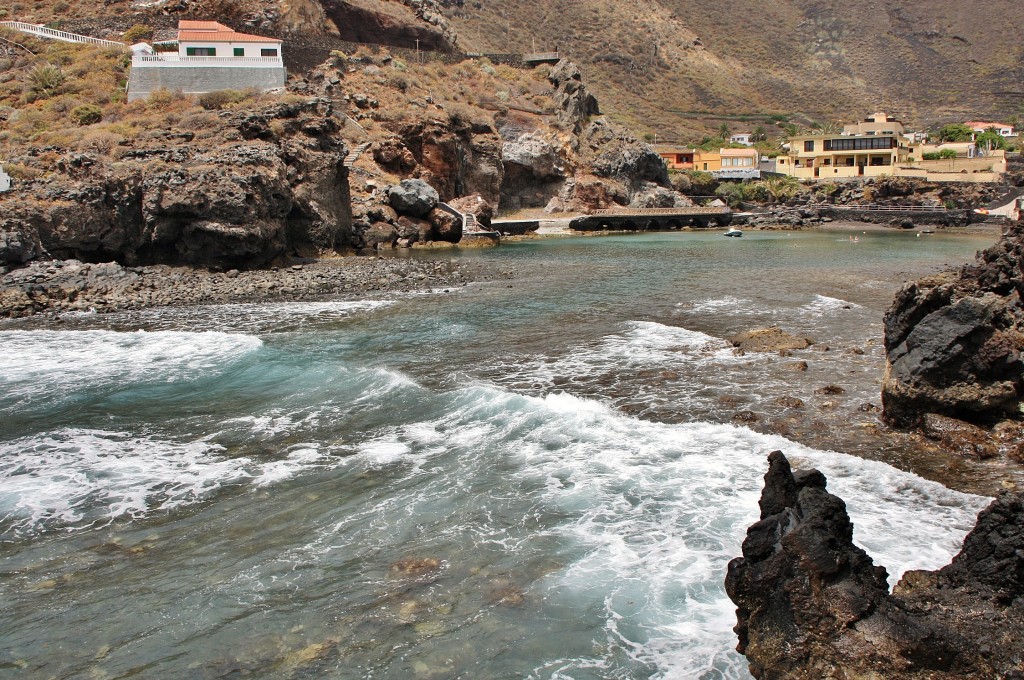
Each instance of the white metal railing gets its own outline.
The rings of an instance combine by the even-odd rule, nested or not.
[[[133,55],[132,62],[132,67],[179,67],[200,66],[231,67],[255,65],[275,67],[283,67],[283,60],[280,56],[274,57],[227,57],[205,56],[184,56],[170,54],[166,55]]]
[[[45,27],[45,26],[16,21],[1,21],[0,26],[21,32],[65,42],[93,44],[123,49],[127,47],[124,43],[96,38]]]

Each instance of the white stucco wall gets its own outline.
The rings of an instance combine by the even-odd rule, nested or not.
[[[0,166],[0,192],[4,192],[10,190],[12,181],[10,176],[5,173],[2,166]]]
[[[216,48],[216,57],[234,57],[234,48],[243,48],[245,57],[260,57],[262,49],[275,49],[279,58],[281,57],[281,43],[273,42],[220,42],[212,41],[208,42],[191,40],[179,43],[179,56],[187,56],[189,48],[200,48],[211,47]]]

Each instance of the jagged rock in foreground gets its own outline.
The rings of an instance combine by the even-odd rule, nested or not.
[[[1008,416],[1019,417],[1024,388],[1024,308],[1021,301],[1024,290],[1024,226],[1016,222],[994,246],[980,253],[975,261],[955,272],[908,283],[900,290],[885,317],[885,342],[887,366],[881,394],[886,418],[899,426],[917,425],[925,413],[934,413],[983,424]]]
[[[908,571],[889,595],[884,567],[874,565],[870,556],[853,543],[853,527],[842,500],[826,491],[826,477],[816,470],[793,472],[782,451],[771,452],[760,504],[762,518],[748,529],[742,556],[729,563],[725,586],[737,608],[738,651],[747,655],[751,672],[757,680],[887,679],[961,679],[1024,678],[1024,507],[1024,494],[1003,494],[979,515],[977,524],[950,565],[936,571]]]

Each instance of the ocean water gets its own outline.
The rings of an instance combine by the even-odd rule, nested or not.
[[[848,505],[860,544],[896,578],[907,568],[936,568],[950,560],[987,498],[962,493],[835,445],[817,449],[733,423],[727,415],[738,408],[773,414],[779,396],[799,396],[811,409],[856,419],[856,404],[877,398],[882,314],[904,278],[967,259],[992,239],[873,232],[850,244],[845,233],[763,233],[725,240],[719,234],[677,233],[519,243],[453,257],[486,259],[518,276],[459,289],[352,302],[247,304],[66,317],[61,323],[7,322],[0,329],[0,677],[109,678],[748,678],[744,660],[735,652],[734,609],[722,586],[726,566],[754,519],[768,452],[781,448],[795,464],[817,466]],[[770,323],[815,338],[816,346],[792,356],[734,354],[725,336]],[[815,387],[841,384],[842,397],[819,396]],[[810,363],[804,373],[786,367],[800,358]]]

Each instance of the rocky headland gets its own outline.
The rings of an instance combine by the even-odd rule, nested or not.
[[[887,365],[882,387],[883,414],[890,422],[903,427],[922,426],[927,435],[983,457],[993,457],[1001,448],[1018,460],[1024,459],[1021,403],[1024,396],[1024,315],[1024,224],[1011,224],[996,244],[978,254],[975,261],[957,270],[907,283],[898,293],[884,320]]]
[[[730,562],[725,586],[737,609],[738,650],[747,656],[751,673],[757,680],[810,680],[864,678],[950,680],[1024,677],[1024,643],[1020,635],[1024,621],[1024,494],[1004,493],[982,512],[952,564],[935,571],[908,571],[889,594],[886,570],[853,542],[853,527],[842,499],[827,492],[825,476],[815,470],[793,471],[781,450],[771,453],[760,503],[760,520],[749,528],[740,557]]]

